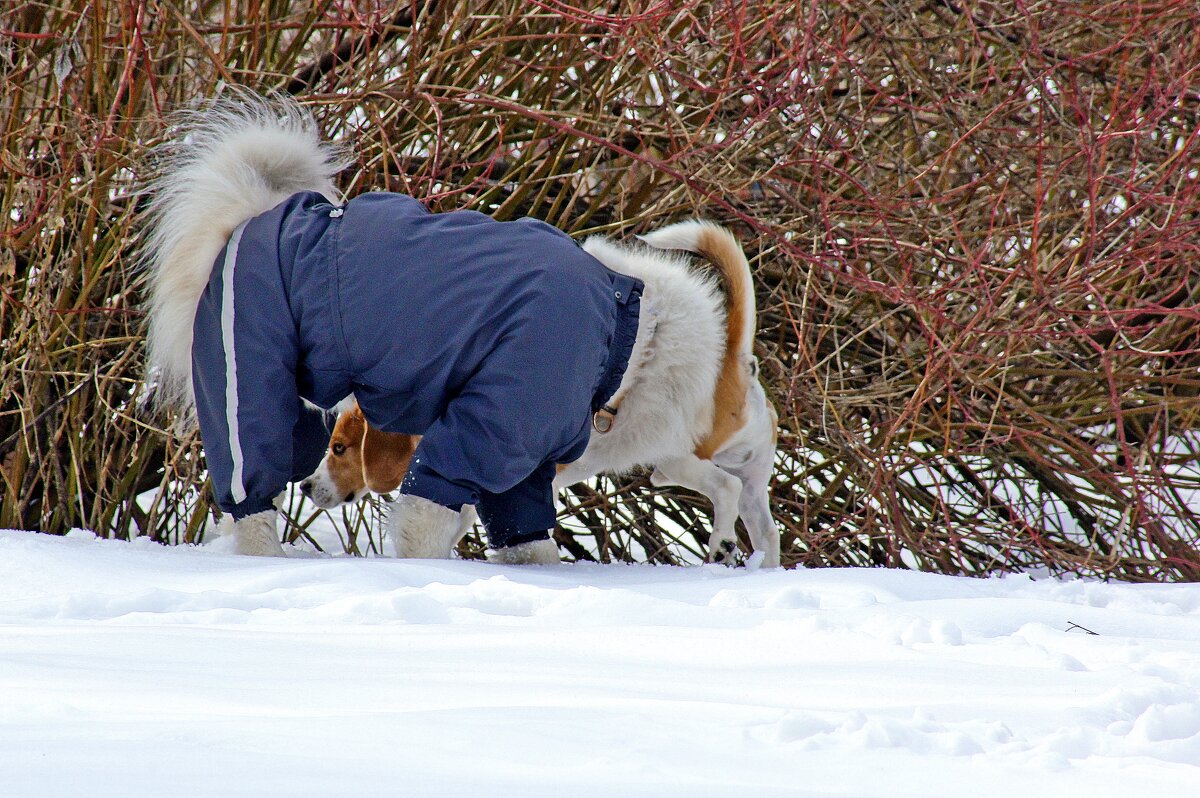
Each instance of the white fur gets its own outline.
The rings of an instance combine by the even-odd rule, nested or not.
[[[489,556],[489,560],[494,563],[525,565],[530,564],[555,565],[561,562],[556,543],[552,540],[544,539],[520,544],[496,550]]]
[[[714,234],[725,239],[731,247],[740,251],[740,246],[727,229],[705,220],[691,220],[668,226],[639,237],[643,242],[657,249],[697,252],[697,246],[702,236],[706,233]],[[746,292],[743,296],[744,303],[741,315],[743,324],[741,339],[745,344],[742,354],[746,356],[752,356],[751,346],[755,336],[757,312],[754,302],[753,292]]]
[[[555,479],[555,491],[599,473],[620,473],[639,465],[653,467],[652,482],[656,485],[679,485],[704,494],[714,505],[713,529],[709,541],[709,560],[730,563],[737,548],[734,525],[740,516],[745,523],[756,555],[752,561],[771,568],[780,566],[779,534],[770,511],[768,488],[774,465],[776,418],[760,383],[754,377],[752,345],[756,315],[751,291],[745,294],[743,350],[737,354],[749,377],[746,424],[708,461],[692,453],[712,427],[715,390],[726,342],[724,299],[714,279],[700,275],[678,257],[653,249],[624,247],[602,238],[590,238],[583,248],[613,270],[645,281],[642,318],[629,366],[616,395],[623,398],[612,431],[593,435],[583,456],[562,470]],[[705,222],[692,221],[669,226],[642,238],[649,245],[697,252],[700,236],[712,229],[736,247],[729,232]],[[751,277],[738,248],[745,281]]]
[[[266,211],[293,194],[305,190],[318,191],[334,202],[337,194],[331,179],[342,167],[336,149],[322,142],[311,115],[295,102],[282,97],[264,98],[243,91],[231,98],[213,101],[178,116],[172,137],[155,151],[156,170],[145,189],[149,196],[140,261],[149,287],[148,382],[154,386],[156,404],[186,412],[194,406],[191,379],[192,328],[196,309],[216,258],[234,229],[244,221]]]
[[[276,526],[277,511],[273,509],[247,516],[236,521],[229,515],[224,516],[219,527],[222,534],[234,536],[234,549],[237,554],[256,556],[285,556]]]
[[[642,318],[654,317],[656,325],[641,323],[627,370],[615,395],[623,397],[614,429],[605,434],[593,434],[578,468],[591,473],[624,472],[638,465],[651,465],[681,452],[690,452],[712,425],[714,391],[724,347],[724,300],[716,279],[699,274],[682,256],[644,247],[624,247],[606,239],[593,237],[584,242],[583,249],[614,271],[641,279],[645,284],[642,306]],[[653,325],[653,336],[646,335]]]
[[[470,508],[470,514],[457,512],[422,497],[403,493],[390,506],[388,514],[388,524],[398,558],[449,559],[453,548],[469,529],[474,520],[474,507]]]

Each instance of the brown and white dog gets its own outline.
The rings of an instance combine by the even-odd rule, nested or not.
[[[675,224],[641,238],[649,247],[626,247],[600,237],[588,239],[583,248],[611,269],[645,281],[642,316],[628,370],[610,404],[593,419],[595,431],[581,459],[558,467],[555,490],[601,473],[622,473],[640,465],[654,468],[650,479],[655,486],[679,485],[706,495],[715,507],[708,556],[711,562],[732,563],[737,547],[735,520],[742,517],[754,551],[748,563],[772,568],[780,565],[780,538],[770,510],[768,488],[775,460],[777,416],[759,381],[752,347],[757,320],[751,274],[742,250],[729,231],[704,221]],[[316,472],[302,482],[302,489],[318,506],[329,507],[361,498],[367,491],[388,492],[400,485],[418,438],[374,430],[355,407],[340,415],[327,453]],[[453,535],[439,540],[395,540],[398,557],[447,557],[475,518],[464,512],[464,521]],[[684,259],[665,250],[696,252],[715,264],[719,280],[697,270]]]

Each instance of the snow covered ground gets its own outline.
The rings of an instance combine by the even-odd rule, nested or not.
[[[577,565],[520,568],[461,561],[431,562],[319,557],[261,560],[229,555],[220,542],[200,549],[98,541],[82,532],[64,539],[0,531],[0,796],[265,796],[777,796],[1200,796],[1200,586],[1111,584],[1020,578],[972,580],[886,570],[739,571],[713,567],[680,568]]]

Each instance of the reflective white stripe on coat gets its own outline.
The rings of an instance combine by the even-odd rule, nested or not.
[[[232,461],[231,496],[236,503],[242,503],[247,497],[243,481],[244,460],[240,442],[238,422],[237,365],[235,351],[234,329],[235,319],[234,282],[237,256],[240,241],[247,222],[243,222],[233,232],[228,243],[223,264],[221,316],[222,339],[226,369],[226,406],[225,411],[229,437],[229,449]]]

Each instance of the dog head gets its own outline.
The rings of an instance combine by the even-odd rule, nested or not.
[[[301,492],[321,508],[327,509],[361,499],[367,492],[386,493],[398,487],[408,469],[412,455],[420,438],[413,435],[383,432],[373,428],[367,422],[356,404],[352,409],[342,413],[336,422],[326,454],[314,473],[300,483]]]

